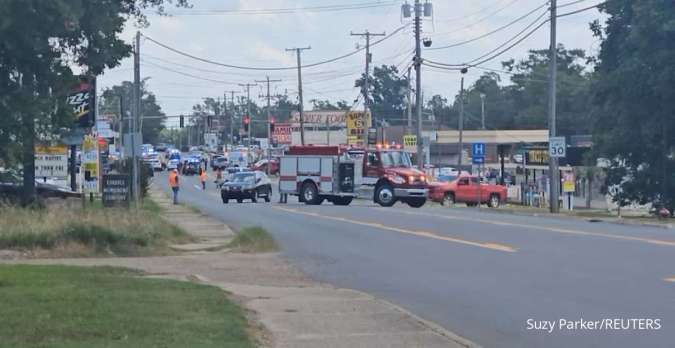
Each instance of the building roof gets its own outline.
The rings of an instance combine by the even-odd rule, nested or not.
[[[549,130],[465,130],[463,133],[463,143],[471,143],[480,142],[490,144],[505,144],[528,143],[548,143],[549,139]],[[459,131],[455,130],[437,131],[437,142],[443,144],[454,144],[459,142]]]

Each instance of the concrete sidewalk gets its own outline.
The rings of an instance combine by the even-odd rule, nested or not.
[[[233,231],[219,221],[183,206],[174,206],[162,192],[152,190],[152,197],[165,211],[163,216],[196,237],[197,241],[192,244],[172,247],[182,252],[179,256],[139,258],[81,259],[9,261],[13,263],[81,265],[85,266],[108,265],[140,269],[155,277],[165,277],[203,283],[219,287],[227,292],[247,309],[253,329],[263,347],[468,347],[476,347],[473,343],[453,334],[394,305],[358,291],[337,288],[312,281],[293,268],[276,253],[262,254],[239,254],[228,251],[225,246],[234,236]]]

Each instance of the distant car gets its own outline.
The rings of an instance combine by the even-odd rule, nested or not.
[[[276,159],[272,159],[269,161],[266,159],[262,159],[254,164],[251,169],[255,171],[261,171],[267,173],[267,168],[269,164],[269,173],[270,175],[274,175],[278,174],[279,170],[279,161]]]
[[[178,167],[180,163],[180,158],[177,159],[173,158],[175,159],[170,159],[167,164],[167,169],[170,170],[178,169]]]
[[[182,170],[184,175],[195,175],[199,173],[199,169],[201,168],[201,163],[200,159],[193,157],[188,157],[186,161],[183,166]]]
[[[257,203],[259,198],[263,198],[267,202],[271,202],[272,190],[271,182],[265,173],[258,171],[254,172],[242,172],[234,174],[229,182],[222,184],[221,189],[221,197],[224,204],[228,203],[230,199],[235,199],[239,203],[246,199],[250,199],[253,203]]]
[[[228,165],[228,159],[223,156],[214,156],[211,160],[210,165],[213,170],[219,169],[224,170]]]
[[[469,206],[475,206],[479,203],[487,203],[489,207],[496,208],[507,201],[507,190],[506,186],[488,184],[484,183],[480,183],[477,177],[465,174],[461,174],[458,178],[449,182],[432,182],[429,186],[429,197],[434,201],[439,202],[444,205],[450,205],[460,202],[465,203]]]

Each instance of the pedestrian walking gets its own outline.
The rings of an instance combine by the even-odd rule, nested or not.
[[[205,190],[206,190],[206,182],[208,178],[206,171],[206,170],[200,168],[199,178],[202,185],[202,189]]]
[[[175,169],[169,174],[168,181],[169,179],[169,185],[171,188],[173,192],[173,204],[178,204],[178,194],[180,185],[179,184],[179,180],[178,171],[179,170]]]

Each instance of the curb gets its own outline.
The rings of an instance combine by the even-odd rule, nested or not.
[[[591,217],[576,216],[570,215],[539,212],[533,212],[510,210],[507,208],[500,208],[496,209],[491,209],[486,211],[499,214],[506,214],[522,216],[556,218],[561,220],[568,219],[572,219],[580,221],[585,221],[591,223],[601,222],[620,225],[635,226],[641,226],[665,229],[675,229],[675,224],[671,223],[666,224],[632,221],[619,218]],[[454,207],[453,209],[463,210],[470,208]]]

